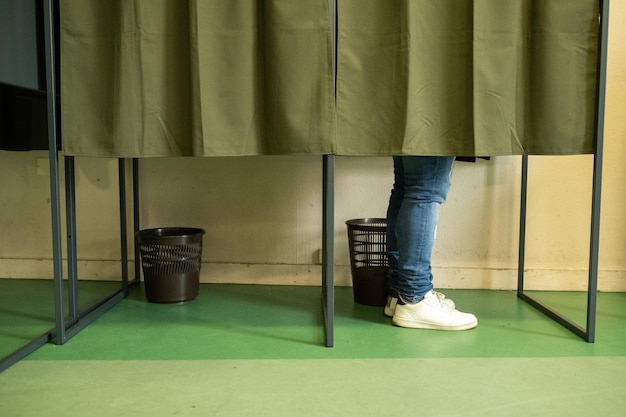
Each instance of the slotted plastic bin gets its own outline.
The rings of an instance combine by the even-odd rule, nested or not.
[[[140,250],[145,290],[148,301],[156,303],[175,303],[193,300],[197,297],[199,290],[199,276],[201,265],[203,235],[206,231],[196,228],[172,227],[168,228],[161,228],[147,229],[137,232],[138,242]]]
[[[387,275],[388,269],[388,262],[386,252],[386,219],[382,218],[361,218],[346,221],[349,247],[354,301],[360,304],[372,306],[384,306],[386,302],[389,284]]]

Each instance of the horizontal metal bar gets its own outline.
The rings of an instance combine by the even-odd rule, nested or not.
[[[587,331],[582,327],[566,317],[532,297],[522,292],[518,292],[518,297],[529,304],[536,309],[549,317],[588,342],[592,342]]]
[[[108,296],[86,309],[79,313],[79,320],[75,321],[71,326],[67,326],[65,332],[65,342],[78,333],[91,323],[101,316],[125,297],[126,293],[123,288]]]
[[[53,327],[52,329],[40,336],[34,339],[30,342],[19,349],[13,352],[0,360],[0,373],[27,356],[49,342],[54,338],[55,330]]]

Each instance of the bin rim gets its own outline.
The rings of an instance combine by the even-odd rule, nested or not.
[[[387,226],[387,218],[377,218],[373,217],[371,218],[364,218],[347,220],[345,223],[348,227],[353,229],[360,230],[381,231],[385,231]]]
[[[178,238],[182,238],[200,235],[204,235],[206,233],[204,229],[191,227],[159,227],[155,228],[143,229],[136,232],[136,236],[139,238],[159,239]]]
[[[347,220],[345,223],[348,224],[354,224],[359,225],[373,223],[386,223],[387,219],[385,218],[369,217],[365,218],[360,218]]]

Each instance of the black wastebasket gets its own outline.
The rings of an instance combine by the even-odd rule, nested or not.
[[[138,242],[140,250],[146,296],[148,301],[158,303],[175,303],[193,300],[197,297],[199,289],[199,275],[201,264],[203,229],[191,228],[156,228],[143,230],[137,232]]]
[[[354,302],[371,306],[384,306],[386,303],[389,283],[387,275],[388,263],[386,252],[386,218],[365,218],[349,220],[346,222],[348,233]]]

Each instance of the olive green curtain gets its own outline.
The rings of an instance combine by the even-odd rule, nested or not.
[[[334,94],[332,59],[332,33],[328,0],[61,0],[61,84],[63,144],[66,154],[97,156],[186,156],[326,153],[330,150],[334,126]]]
[[[369,154],[480,155],[588,153],[593,151],[594,110],[598,32],[598,0],[412,0],[400,1],[378,0],[340,0],[338,96],[339,128],[337,152],[343,154]]]
[[[477,156],[520,154],[576,154],[593,152],[593,142],[599,0],[337,0],[337,34],[335,38],[329,0],[61,0],[61,80],[63,147],[68,155],[141,157],[302,154],[375,155],[405,154]],[[333,61],[336,44],[337,74],[335,91]]]

